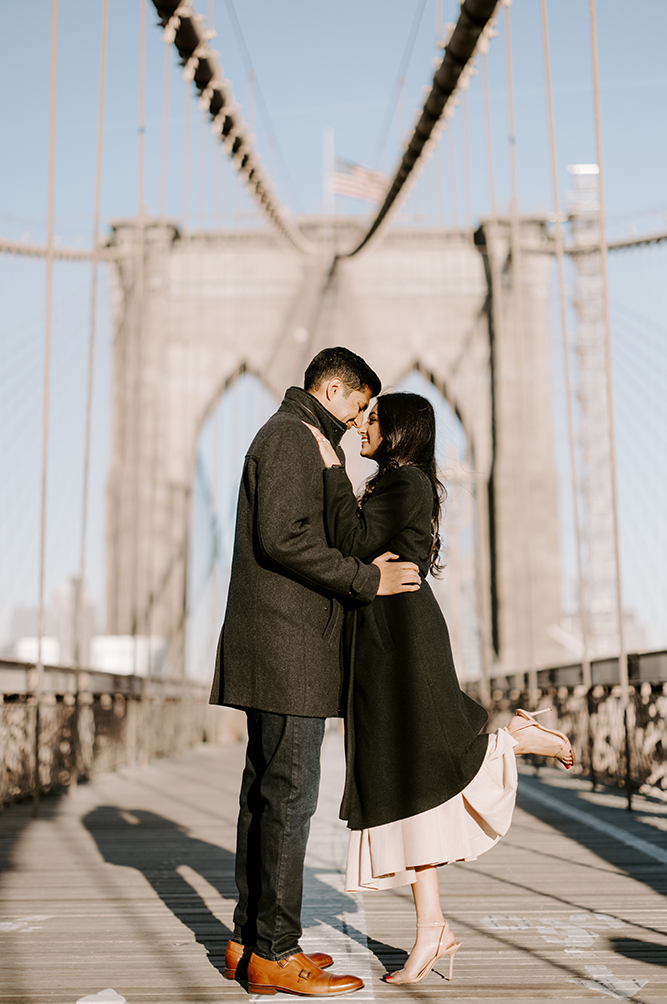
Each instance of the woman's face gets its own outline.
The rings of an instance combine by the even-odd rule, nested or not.
[[[368,458],[372,458],[378,449],[382,440],[378,415],[377,402],[372,409],[370,414],[360,428],[359,433],[361,437],[361,455]]]

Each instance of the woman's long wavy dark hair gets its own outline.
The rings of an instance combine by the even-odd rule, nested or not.
[[[437,575],[442,569],[439,559],[441,544],[439,531],[440,523],[441,505],[446,495],[446,490],[438,478],[435,455],[436,425],[434,409],[426,398],[412,393],[396,392],[382,395],[377,400],[378,418],[382,440],[373,458],[378,464],[378,472],[368,480],[360,500],[360,507],[373,491],[379,478],[389,469],[409,465],[417,467],[425,473],[431,482],[433,494],[433,503],[431,519],[432,535],[432,546],[429,560],[431,573]]]

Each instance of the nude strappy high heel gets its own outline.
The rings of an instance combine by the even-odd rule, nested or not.
[[[456,942],[446,948],[441,948],[447,931],[451,932],[446,921],[443,925],[439,923],[433,924],[417,924],[417,928],[436,927],[441,929],[437,950],[435,955],[419,972],[415,978],[406,977],[405,968],[388,975],[385,982],[393,984],[408,984],[421,982],[433,968],[437,961],[445,955],[449,956],[449,982],[453,977],[453,971],[454,957],[461,946],[461,942]]]
[[[549,745],[545,743],[543,749],[535,749],[530,751],[540,755],[552,757],[562,763],[565,768],[569,770],[574,765],[574,754],[569,740],[566,735],[556,730],[549,729],[534,720],[538,716],[552,710],[550,707],[531,713],[519,708],[515,710],[515,718],[521,718],[527,721],[527,725],[519,725],[513,728],[508,727],[508,732],[512,735],[526,728],[534,727],[543,733],[556,737],[562,741],[560,747],[556,749],[556,744]]]

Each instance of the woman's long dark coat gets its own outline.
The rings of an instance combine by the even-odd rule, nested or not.
[[[347,773],[341,815],[352,829],[371,827],[406,818],[439,805],[461,792],[479,771],[487,749],[488,736],[479,734],[488,719],[483,708],[461,691],[455,672],[446,622],[425,577],[428,571],[431,541],[432,486],[427,476],[417,467],[404,466],[385,472],[357,515],[357,503],[345,471],[335,468],[325,470],[325,515],[330,543],[344,554],[370,561],[388,550],[419,565],[423,580],[419,591],[381,597],[347,615],[346,640],[350,669],[350,686],[347,713]]]

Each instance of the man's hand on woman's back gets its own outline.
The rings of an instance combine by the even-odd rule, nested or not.
[[[390,552],[386,552],[372,562],[380,569],[380,582],[377,593],[378,596],[390,595],[419,590],[421,583],[421,579],[418,566],[412,562],[403,562],[398,560],[399,556]]]

